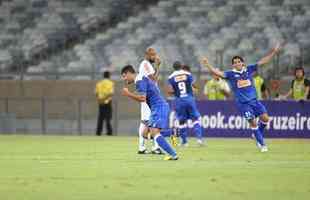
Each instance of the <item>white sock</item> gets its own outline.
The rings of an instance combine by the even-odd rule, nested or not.
[[[139,131],[139,151],[144,151],[146,149],[145,144],[145,140],[143,136],[143,134],[146,128],[147,128],[145,124],[141,123],[140,122]]]
[[[155,138],[153,140],[153,146],[152,150],[155,150],[160,148]]]

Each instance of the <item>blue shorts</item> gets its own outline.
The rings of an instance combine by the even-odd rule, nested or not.
[[[155,107],[151,109],[151,114],[149,122],[149,127],[154,128],[165,129],[169,128],[169,118],[170,108],[168,104],[162,104],[158,105],[154,106]]]
[[[244,117],[248,120],[250,120],[254,119],[259,116],[265,113],[267,113],[267,111],[265,107],[261,102],[256,99],[248,102],[244,103],[237,102],[237,106],[239,110],[243,117]]]
[[[193,97],[188,97],[186,98],[177,98],[175,101],[175,109],[177,118],[181,124],[186,122],[186,121],[190,119],[192,120],[196,120],[201,116],[197,108],[195,100]]]

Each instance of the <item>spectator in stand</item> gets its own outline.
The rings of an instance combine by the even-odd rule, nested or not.
[[[269,99],[269,95],[268,88],[267,88],[263,78],[256,72],[253,74],[253,78],[255,89],[256,89],[257,97],[260,100],[265,99]]]
[[[204,87],[204,94],[207,98],[209,100],[223,100],[227,99],[230,95],[230,89],[226,81],[214,74],[212,74],[212,79],[206,82],[206,83]]]
[[[309,100],[310,98],[310,91],[309,93],[310,87],[310,82],[309,80],[305,78],[305,73],[303,68],[301,67],[297,67],[294,72],[295,78],[296,79],[292,80],[290,89],[288,93],[284,95],[284,98],[286,99],[289,97],[293,97],[291,98],[297,101]]]

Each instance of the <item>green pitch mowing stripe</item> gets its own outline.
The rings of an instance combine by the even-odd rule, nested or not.
[[[251,139],[209,139],[207,147],[198,148],[192,139],[189,148],[177,148],[181,160],[175,161],[162,161],[163,156],[153,155],[137,155],[137,139],[132,137],[72,137],[50,136],[0,136],[0,200],[45,200],[49,199],[53,200],[94,199],[107,200],[120,199],[124,200],[151,199],[161,200],[166,199],[180,200],[187,199],[208,199],[212,200],[217,199],[233,200],[238,199],[258,199],[263,200],[274,199],[285,200],[289,199],[308,200],[310,196],[310,140],[267,140],[270,152],[266,153],[259,153]]]

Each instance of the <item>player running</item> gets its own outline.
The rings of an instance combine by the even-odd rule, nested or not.
[[[221,77],[226,79],[229,83],[234,94],[236,100],[237,106],[240,112],[248,121],[250,125],[253,130],[257,145],[261,152],[267,152],[268,150],[263,137],[264,130],[267,125],[269,121],[269,117],[266,109],[264,105],[258,100],[252,76],[253,72],[257,71],[257,67],[266,64],[271,61],[274,55],[280,51],[280,46],[278,43],[266,56],[261,59],[255,64],[253,64],[246,66],[242,57],[238,56],[234,56],[232,59],[232,65],[233,69],[224,72],[217,69],[212,66],[209,62],[207,58],[202,58],[201,64],[207,67],[210,72],[215,74]],[[257,124],[256,118],[259,117],[259,120]]]
[[[150,130],[150,134],[162,149],[169,154],[169,155],[164,158],[166,160],[177,160],[178,157],[175,151],[160,133],[161,129],[167,129],[169,122],[169,115],[170,109],[168,104],[162,96],[158,87],[156,83],[148,77],[139,75],[136,74],[134,68],[130,65],[126,65],[121,71],[122,79],[128,84],[136,83],[135,84],[138,94],[133,93],[129,91],[126,87],[122,89],[122,94],[136,101],[141,102],[146,102],[149,107],[151,111],[151,115],[148,124]]]
[[[187,70],[182,69],[181,63],[175,62],[173,66],[175,71],[169,76],[168,81],[168,93],[175,96],[175,109],[177,118],[179,122],[179,134],[181,138],[181,146],[188,146],[187,136],[188,132],[187,124],[188,120],[192,120],[194,126],[193,129],[196,136],[198,144],[201,145],[203,144],[202,135],[202,128],[200,122],[200,114],[197,108],[195,100],[193,93],[194,88],[193,85],[194,80],[192,74]]]
[[[150,78],[152,80],[157,81],[159,70],[160,60],[154,48],[147,48],[145,52],[144,59],[140,64],[139,67],[139,76],[146,76]],[[144,134],[145,136],[148,131],[148,129],[147,124],[149,120],[151,112],[149,106],[145,103],[147,102],[141,102],[141,121],[139,127],[139,147],[138,154],[144,154],[148,153],[146,147]],[[156,141],[154,141],[151,153],[156,154],[162,154],[162,153]],[[155,70],[152,64],[156,67]]]

